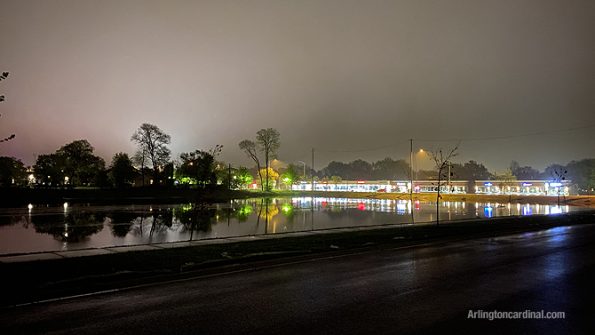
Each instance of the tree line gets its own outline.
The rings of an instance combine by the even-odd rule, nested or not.
[[[387,157],[381,160],[370,162],[360,159],[349,162],[332,161],[325,167],[317,171],[305,166],[301,169],[293,164],[275,170],[271,166],[271,160],[276,159],[281,144],[279,131],[272,128],[260,129],[254,139],[243,139],[237,146],[254,162],[254,168],[235,167],[218,160],[223,148],[221,144],[209,149],[198,149],[180,154],[176,159],[172,159],[169,146],[171,137],[155,125],[144,123],[131,135],[131,140],[137,147],[132,156],[122,152],[117,153],[113,156],[109,165],[100,157],[94,154],[94,147],[86,140],[76,140],[61,147],[53,153],[39,155],[29,171],[20,160],[13,157],[0,157],[0,186],[6,187],[15,186],[69,187],[93,186],[97,187],[166,186],[194,187],[205,188],[217,185],[228,188],[246,188],[257,179],[262,191],[270,191],[274,189],[289,189],[292,184],[303,179],[311,179],[331,181],[350,180],[406,180],[410,178],[410,166],[406,160]],[[581,194],[595,191],[595,159],[584,159],[579,161],[572,161],[565,165],[553,164],[542,171],[512,161],[508,169],[502,173],[490,172],[484,165],[473,160],[463,163],[448,162],[441,169],[449,171],[451,179],[472,181],[477,180],[530,180],[534,179],[571,180],[577,185]],[[436,169],[415,171],[414,179],[437,179],[439,173]]]

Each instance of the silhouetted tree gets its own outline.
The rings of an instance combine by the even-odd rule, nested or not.
[[[372,175],[373,179],[380,180],[388,179],[387,180],[407,179],[409,172],[409,165],[406,161],[402,160],[394,160],[391,158],[387,157],[382,160],[372,163]]]
[[[209,184],[215,184],[217,179],[216,174],[215,158],[211,152],[196,150],[192,152],[180,154],[181,164],[178,168],[177,171],[178,176],[191,178],[196,181],[196,183],[204,187]]]
[[[169,161],[170,157],[170,151],[167,145],[170,144],[171,139],[169,135],[163,132],[160,128],[153,124],[143,123],[131,137],[131,141],[135,142],[138,146],[138,147],[135,157],[136,162],[141,166],[141,171],[143,171],[148,162],[153,171],[154,179],[158,179],[159,168],[163,168]]]
[[[2,156],[0,159],[0,186],[4,187],[15,186],[21,186],[26,184],[27,180],[26,168],[23,163],[19,160],[13,157],[8,157]]]
[[[11,140],[15,138],[15,134],[11,134],[10,136],[0,139],[0,143],[3,142],[5,142]],[[0,75],[0,81],[2,81],[8,78],[9,74],[9,72],[2,72]],[[0,95],[0,102],[4,102],[5,101],[5,97],[4,95]],[[1,113],[0,115],[1,117]]]
[[[439,224],[439,204],[441,197],[440,193],[442,184],[443,184],[442,179],[448,177],[444,174],[450,164],[450,160],[457,155],[458,146],[456,146],[450,150],[444,151],[439,149],[430,153],[430,157],[434,162],[436,167],[438,178],[437,186],[436,215],[436,219],[437,227]]]
[[[517,179],[522,180],[529,180],[538,179],[540,175],[539,171],[529,166],[520,166],[518,162],[514,161],[512,161],[510,165],[510,169],[513,175],[515,175]]]
[[[89,185],[93,184],[97,185],[105,170],[105,161],[99,157],[92,154],[94,149],[87,140],[76,140],[60,148],[56,153],[58,155],[62,157],[63,166],[62,169],[64,176],[69,178],[69,183],[76,186],[79,185]]]
[[[35,177],[38,183],[48,186],[56,186],[63,185],[64,181],[63,168],[64,164],[62,156],[55,153],[51,154],[40,155],[37,157],[36,162],[33,167]]]
[[[589,159],[583,159],[579,161],[573,161],[569,162],[566,166],[568,179],[572,181],[578,188],[580,193],[591,193],[595,192],[595,158]]]
[[[113,156],[109,171],[109,177],[114,187],[120,188],[125,187],[131,186],[136,175],[136,171],[129,156],[125,153],[117,153]]]

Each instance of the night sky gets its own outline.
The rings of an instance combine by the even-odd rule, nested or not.
[[[31,165],[39,154],[48,153],[73,140],[86,138],[108,162],[116,151],[134,152],[130,137],[142,122],[154,123],[172,136],[172,154],[224,144],[222,161],[252,166],[236,145],[244,138],[253,138],[258,129],[270,127],[280,130],[282,143],[279,158],[287,162],[310,161],[310,148],[315,147],[318,170],[332,160],[408,158],[409,138],[419,139],[414,147],[428,149],[453,146],[456,142],[428,140],[461,139],[459,161],[478,160],[492,170],[504,170],[512,160],[541,169],[550,164],[595,156],[595,0],[518,0],[304,1],[170,1],[0,0],[0,71],[10,71],[9,79],[0,83],[0,93],[6,95],[6,102],[0,104],[0,137],[16,133],[16,139],[0,145],[0,155],[16,156]]]

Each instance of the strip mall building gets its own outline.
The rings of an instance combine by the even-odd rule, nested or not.
[[[462,194],[469,193],[499,195],[549,195],[553,196],[570,194],[571,182],[567,180],[560,182],[556,182],[545,180],[516,180],[512,181],[494,180],[463,181],[458,180],[441,182],[440,191],[443,193]],[[411,181],[391,181],[387,180],[379,181],[347,181],[331,182],[314,181],[314,191],[341,192],[379,192],[410,193]],[[413,193],[430,193],[438,191],[438,182],[435,180],[417,180],[413,182]],[[292,185],[292,190],[299,191],[312,191],[312,183],[304,181],[299,183]]]

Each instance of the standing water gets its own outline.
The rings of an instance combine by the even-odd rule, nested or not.
[[[190,204],[170,205],[87,206],[66,204],[60,207],[37,206],[33,205],[23,208],[0,210],[0,254],[10,254],[49,251],[61,251],[103,247],[161,243],[230,237],[285,233],[339,228],[407,224],[411,223],[411,205],[416,223],[436,221],[436,203],[401,200],[394,200],[297,197],[293,198],[233,200],[229,202],[206,205],[194,205]],[[566,206],[527,204],[472,203],[464,202],[440,202],[440,220],[445,221],[472,218],[487,218],[503,216],[517,216],[566,213],[575,208]]]

